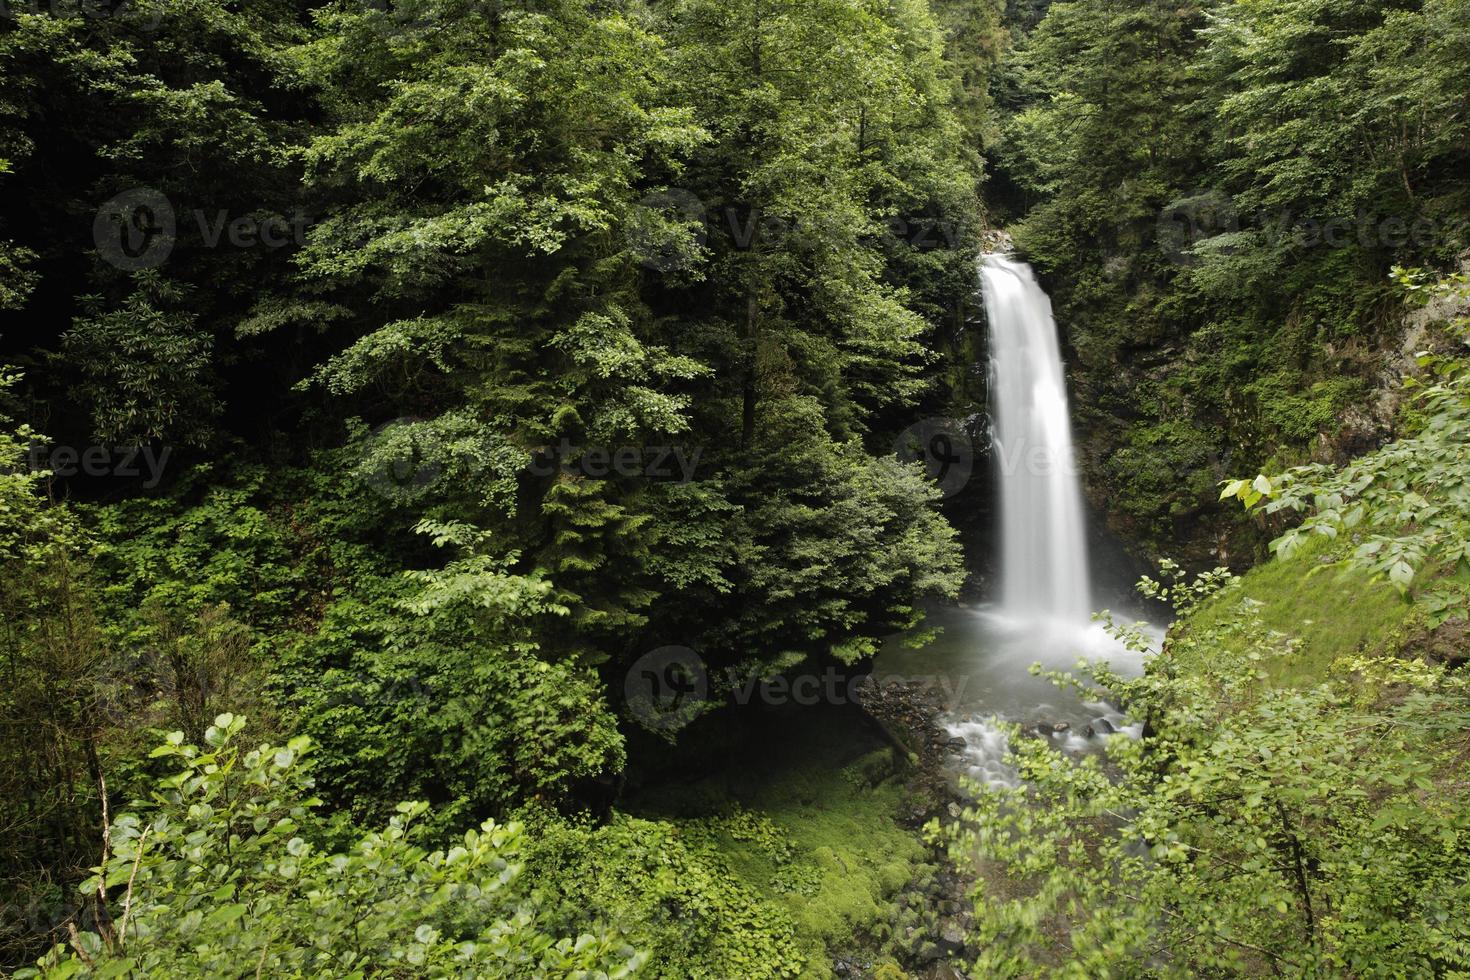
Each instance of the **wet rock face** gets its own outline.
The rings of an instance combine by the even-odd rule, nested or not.
[[[940,814],[944,803],[956,798],[946,768],[950,757],[965,746],[964,740],[951,735],[936,720],[942,711],[938,693],[917,683],[870,680],[857,689],[857,700],[863,709],[912,764],[909,786],[913,803],[905,814],[905,825],[917,828]]]

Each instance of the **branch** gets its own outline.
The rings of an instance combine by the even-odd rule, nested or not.
[[[125,944],[126,928],[131,908],[135,880],[142,858],[147,835],[151,827],[145,827],[139,838],[137,854],[129,877],[122,911],[118,924],[116,936],[118,947],[121,951]]]

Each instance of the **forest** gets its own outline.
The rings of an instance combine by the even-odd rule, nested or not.
[[[0,975],[20,977],[399,977],[942,980],[1003,977],[1470,977],[1470,0],[0,0]]]

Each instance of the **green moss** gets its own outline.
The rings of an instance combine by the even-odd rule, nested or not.
[[[641,797],[635,805],[642,815],[678,822],[686,835],[714,851],[741,887],[757,897],[763,907],[779,910],[794,926],[796,942],[805,959],[803,978],[828,978],[833,952],[854,945],[856,935],[887,933],[894,911],[892,900],[917,874],[928,852],[917,834],[900,826],[896,818],[906,790],[892,777],[898,766],[891,749],[876,745],[865,733],[856,737],[849,725],[833,725],[830,714],[812,711],[811,717],[787,719],[770,740],[773,750],[759,755],[761,765],[712,775],[690,784],[664,787]]]
[[[797,977],[806,958],[789,917],[744,884],[721,852],[711,847],[697,829],[675,821],[646,820],[618,813],[605,825],[566,820],[547,810],[534,808],[520,814],[532,832],[524,854],[526,873],[535,886],[540,914],[565,934],[578,934],[603,924],[614,927],[631,945],[649,954],[648,975],[660,977],[720,980],[730,975],[762,980]]]
[[[1297,373],[1279,371],[1253,381],[1243,389],[1243,394],[1256,405],[1267,435],[1286,440],[1289,444],[1300,445],[1334,426],[1344,408],[1365,396],[1367,387],[1361,379],[1350,377],[1335,377],[1318,381],[1302,391],[1303,380]]]
[[[1241,601],[1256,602],[1258,614],[1267,627],[1302,640],[1295,653],[1268,662],[1265,667],[1271,683],[1278,686],[1299,686],[1322,680],[1335,659],[1363,651],[1391,649],[1410,627],[1416,611],[1387,581],[1375,580],[1365,572],[1343,566],[1335,547],[1325,538],[1310,543],[1288,560],[1272,559],[1251,570],[1192,615],[1182,627],[1202,631],[1221,624]]]

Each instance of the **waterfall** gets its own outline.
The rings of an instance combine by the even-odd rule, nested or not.
[[[989,323],[994,442],[993,447],[1000,496],[1001,564],[1001,602],[1004,613],[1023,618],[1086,622],[1091,612],[1084,519],[1058,338],[1051,303],[1028,265],[998,255],[983,256],[980,268],[982,293]]]

